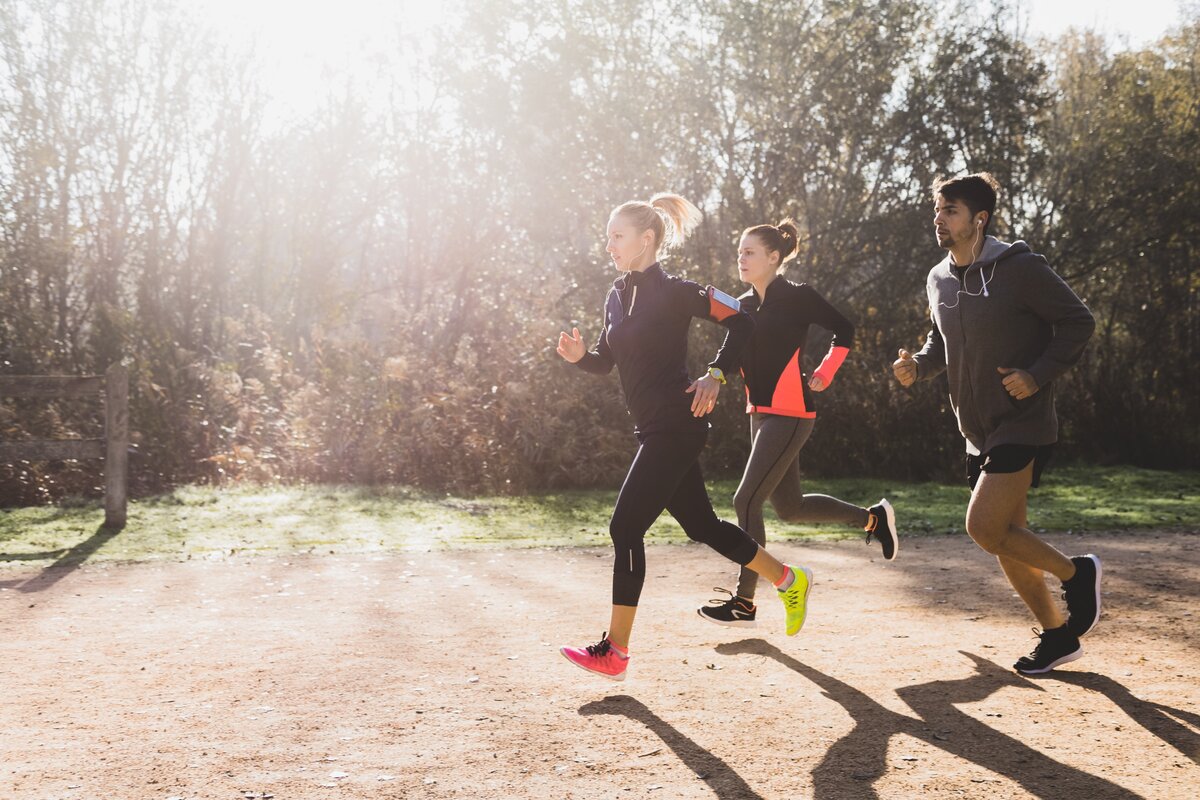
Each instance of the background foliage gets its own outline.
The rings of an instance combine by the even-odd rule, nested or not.
[[[793,215],[807,237],[787,276],[814,285],[859,324],[855,352],[822,400],[822,421],[804,456],[809,472],[901,478],[952,477],[962,448],[940,384],[903,392],[889,377],[896,348],[917,346],[926,329],[924,274],[937,260],[927,186],[936,175],[990,169],[1006,187],[995,233],[1029,240],[1088,302],[1100,325],[1082,363],[1058,385],[1066,456],[1163,468],[1200,465],[1200,394],[1192,361],[1200,346],[1196,262],[1200,245],[1200,17],[1145,50],[1121,50],[1087,32],[1039,42],[1006,25],[1005,3],[947,9],[926,0],[744,1],[478,0],[427,41],[397,37],[370,84],[331,80],[312,115],[275,125],[251,55],[224,46],[181,5],[150,0],[0,0],[0,371],[10,374],[94,374],[120,359],[130,363],[135,492],[145,495],[180,483],[240,479],[402,484],[437,490],[501,493],[616,483],[634,446],[616,380],[580,374],[553,354],[554,336],[576,323],[591,342],[611,273],[601,235],[611,207],[664,189],[683,193],[707,211],[702,228],[666,268],[735,291],[734,239],[743,226]],[[98,436],[99,410],[87,404],[0,400],[0,437]],[[0,464],[0,505],[97,491],[89,464]],[[748,446],[738,387],[718,407],[705,464],[712,475],[735,476]],[[697,324],[692,355],[697,372],[721,330]],[[829,338],[816,335],[809,356],[819,359]]]

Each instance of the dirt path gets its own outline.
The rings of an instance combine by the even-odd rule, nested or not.
[[[858,542],[779,545],[777,552],[816,570],[809,623],[795,640],[782,635],[782,609],[765,592],[759,629],[730,631],[702,622],[693,609],[734,576],[718,556],[695,545],[652,548],[629,681],[617,685],[578,671],[556,653],[557,644],[594,642],[607,620],[609,554],[604,550],[498,551],[278,558],[84,567],[64,575],[0,571],[0,732],[0,798],[178,798],[736,798],[1196,798],[1200,784],[1200,539],[1189,533],[1051,537],[1067,553],[1095,551],[1105,559],[1106,617],[1086,641],[1086,657],[1049,678],[1029,681],[1008,670],[1013,659],[1031,649],[1030,623],[986,556],[964,538],[908,539],[897,563],[885,564]]]

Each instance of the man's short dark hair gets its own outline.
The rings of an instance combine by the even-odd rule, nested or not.
[[[934,199],[940,194],[944,199],[962,202],[967,206],[972,216],[982,211],[986,211],[988,215],[983,232],[986,234],[994,216],[1000,184],[989,172],[981,172],[950,178],[939,178],[934,181],[931,187]]]

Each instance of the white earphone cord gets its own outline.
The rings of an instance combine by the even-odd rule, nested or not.
[[[628,312],[626,312],[628,316],[632,316],[633,309],[636,299],[637,287],[634,285],[631,300]],[[623,273],[618,280],[620,284],[619,291],[623,292],[626,287],[628,278],[628,273]],[[635,261],[644,253],[648,245],[644,245],[641,251],[632,259]]]
[[[957,308],[961,301],[961,295],[966,294],[973,297],[989,297],[987,286],[990,278],[984,274],[981,267],[981,274],[982,288],[980,293],[973,293],[965,288],[966,273],[976,261],[975,248],[978,244],[982,236],[982,222],[977,225],[977,235],[973,241],[972,252],[972,259],[963,272],[963,288],[956,292],[956,301],[953,306],[945,303],[939,303],[939,305],[951,309]],[[992,263],[992,275],[994,278],[995,262]]]

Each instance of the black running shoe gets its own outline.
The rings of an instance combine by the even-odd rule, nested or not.
[[[698,608],[698,613],[701,617],[715,624],[730,627],[756,627],[756,605],[734,594],[726,589],[717,587],[713,590],[730,595],[728,599],[715,598],[709,602],[713,605]]]
[[[1076,567],[1076,575],[1068,581],[1063,582],[1063,597],[1066,601],[1068,612],[1067,628],[1075,637],[1081,637],[1088,633],[1098,622],[1101,611],[1101,585],[1102,569],[1100,560],[1097,556],[1089,554],[1071,558]]]
[[[894,509],[886,499],[882,499],[879,503],[867,509],[870,515],[866,537],[865,541],[869,544],[873,537],[881,543],[884,558],[889,561],[895,559],[899,546]]]
[[[1013,665],[1017,672],[1027,675],[1046,673],[1061,665],[1076,660],[1084,654],[1079,641],[1065,626],[1043,632],[1033,628],[1040,640],[1030,655],[1022,657]]]

